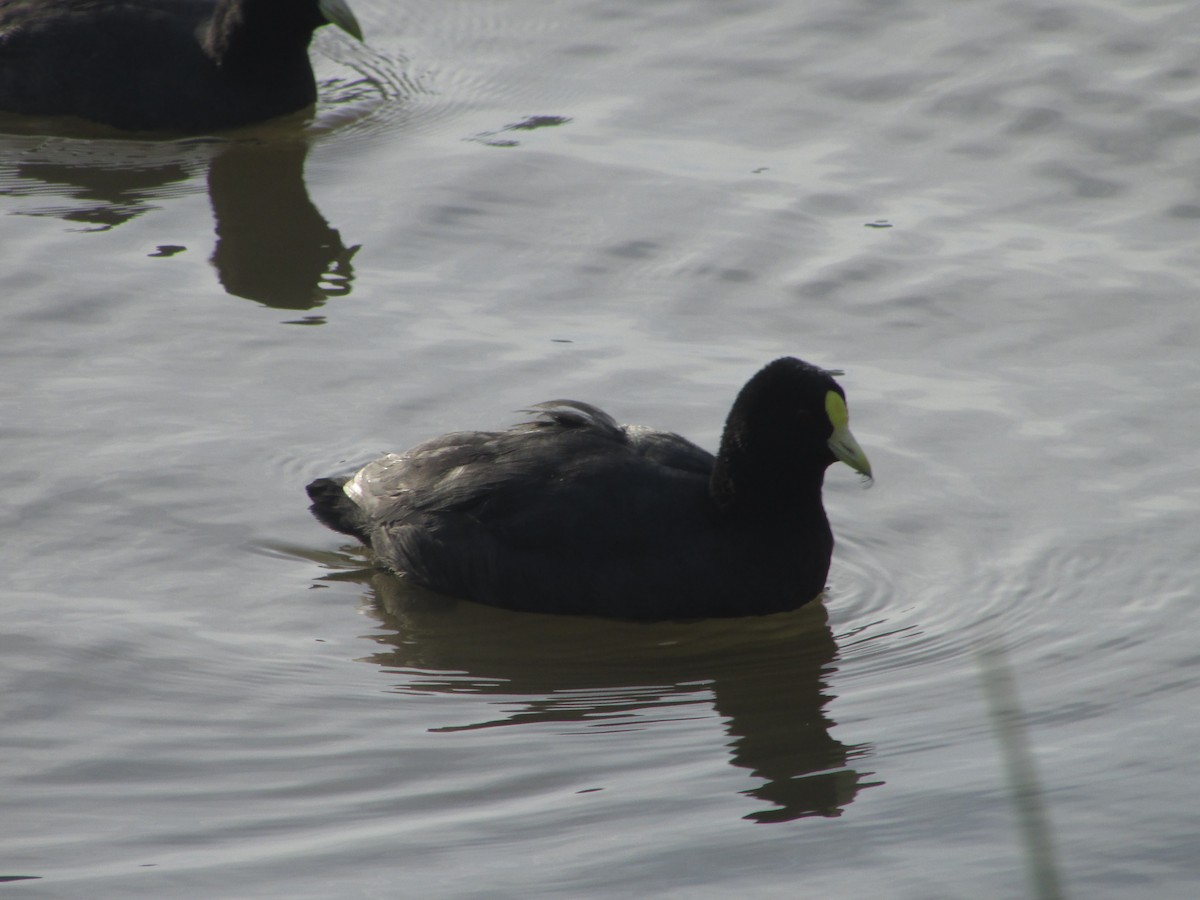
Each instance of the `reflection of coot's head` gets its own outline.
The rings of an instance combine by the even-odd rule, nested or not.
[[[321,305],[327,297],[349,294],[353,277],[352,258],[358,247],[345,248],[338,231],[329,225],[308,197],[303,170],[308,145],[301,141],[278,141],[265,144],[241,142],[229,144],[210,164],[208,183],[217,239],[211,261],[226,292],[280,309],[307,310]]]
[[[834,542],[820,496],[826,467],[839,459],[869,478],[870,464],[850,431],[844,393],[830,372],[791,357],[765,365],[743,388],[730,411],[717,457],[676,434],[640,426],[621,426],[598,408],[566,399],[538,405],[536,419],[503,432],[458,432],[372,462],[348,479],[320,479],[308,486],[313,512],[325,525],[360,538],[391,570],[442,593],[509,608],[648,619],[722,617],[769,613],[799,607],[823,591]]]
[[[361,31],[345,0],[136,0],[120,3],[97,3],[92,0],[0,0],[0,33],[5,51],[0,56],[0,109],[24,114],[76,116],[128,130],[210,131],[247,125],[299,110],[316,101],[316,87],[307,49],[315,29],[331,22],[361,40]]]

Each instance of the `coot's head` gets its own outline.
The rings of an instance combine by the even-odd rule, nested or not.
[[[244,19],[260,17],[273,22],[276,28],[287,28],[291,22],[302,23],[310,32],[327,24],[333,24],[359,40],[363,40],[362,30],[346,0],[308,0],[299,4],[292,0],[235,0],[224,5]]]
[[[217,5],[202,41],[207,52],[223,67],[232,67],[236,70],[278,65],[279,47],[305,52],[314,30],[331,23],[361,41],[364,37],[361,28],[346,0],[306,0],[298,3],[294,0],[228,0]]]
[[[825,469],[837,460],[845,463],[869,480],[872,476],[869,460],[849,429],[845,393],[833,377],[841,372],[826,370],[795,358],[783,357],[765,366],[741,390],[727,418],[712,482],[712,494],[718,506],[727,511],[784,511],[808,508],[804,502],[821,489]]]

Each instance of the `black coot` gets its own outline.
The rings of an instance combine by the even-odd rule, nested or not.
[[[844,393],[830,372],[793,358],[781,358],[764,367],[743,387],[728,416],[717,457],[676,434],[640,426],[622,426],[594,406],[569,400],[549,401],[529,410],[537,416],[504,432],[455,432],[373,461],[348,478],[321,478],[308,485],[314,515],[327,526],[360,539],[392,571],[440,593],[513,609],[651,619],[750,615],[789,610],[816,598],[824,588],[834,542],[822,502],[823,472],[838,459],[870,478],[870,463],[849,430]]]
[[[344,0],[0,0],[0,109],[24,114],[77,116],[123,129],[203,132],[241,126],[300,110],[316,101],[316,87],[307,49],[315,28],[332,22],[361,40],[361,29]]]

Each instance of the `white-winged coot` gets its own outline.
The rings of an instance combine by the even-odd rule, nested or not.
[[[198,133],[243,126],[300,110],[315,102],[317,91],[307,49],[315,29],[331,22],[361,40],[361,30],[345,0],[0,0],[0,110],[33,115],[75,116],[128,130],[157,130]]]
[[[870,462],[849,430],[845,395],[829,371],[787,356],[764,366],[742,389],[730,410],[716,457],[677,434],[642,426],[620,425],[604,411],[578,401],[556,400],[532,407],[533,419],[501,432],[460,432],[434,438],[401,454],[384,455],[348,477],[316,479],[307,487],[314,515],[328,527],[360,539],[391,571],[439,593],[512,609],[648,619],[716,617],[772,613],[801,606],[823,592],[834,542],[821,498],[825,469],[838,459],[870,479]]]

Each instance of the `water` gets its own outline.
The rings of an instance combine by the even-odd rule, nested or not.
[[[1200,25],[1192,3],[774,3],[359,3],[368,46],[323,34],[316,50],[323,99],[318,111],[214,141],[150,142],[46,134],[45,123],[1,123],[0,243],[5,249],[0,374],[3,570],[0,875],[11,897],[941,897],[1032,896],[1019,802],[1030,786],[1011,783],[980,648],[1004,646],[1058,873],[1068,897],[1191,898],[1199,877],[1193,767],[1200,745],[1196,594],[1200,535],[1198,321]],[[826,500],[838,540],[826,603],[765,620],[651,625],[514,614],[406,593],[306,514],[306,480],[453,428],[504,426],[529,402],[570,395],[713,445],[734,392],[763,362],[786,352],[844,370],[853,423],[878,475],[869,492],[846,470],[830,470]]]

